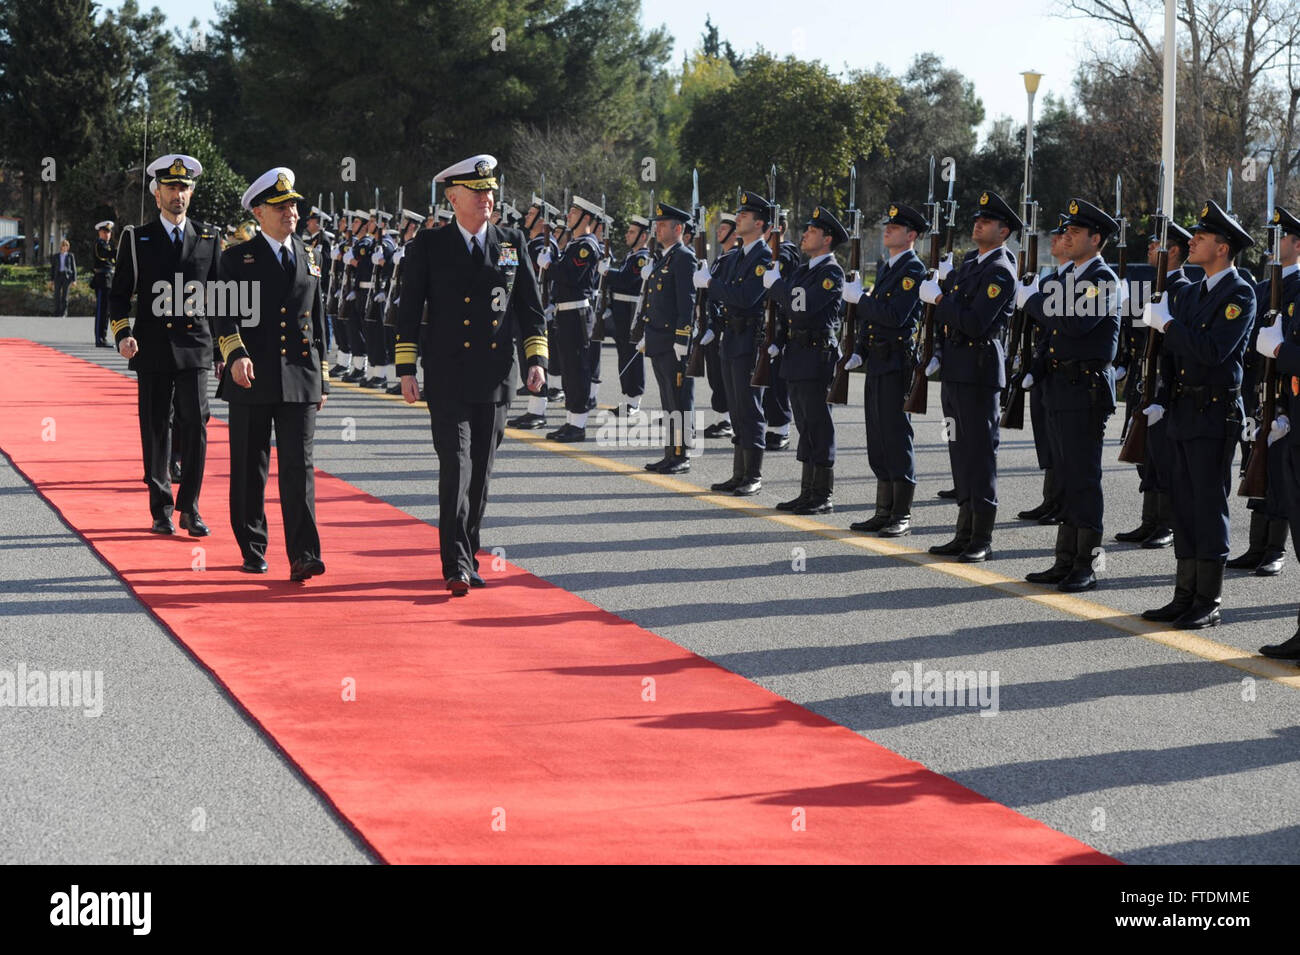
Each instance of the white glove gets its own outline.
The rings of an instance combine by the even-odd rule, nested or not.
[[[342,250],[337,248],[333,250],[331,258],[335,261],[339,261],[342,257]]]
[[[644,354],[646,350],[646,343],[643,337],[636,345],[636,351],[640,353]]]
[[[346,299],[346,301],[352,301],[356,299],[356,292],[352,290],[349,294]]]
[[[607,307],[602,314],[602,319],[607,322],[611,319],[613,315],[612,308]]]
[[[942,293],[939,282],[933,279],[927,279],[920,284],[919,291],[919,296],[922,302],[926,304],[936,304]]]
[[[1273,358],[1278,348],[1282,343],[1284,339],[1280,321],[1275,318],[1272,324],[1260,328],[1256,342],[1256,350],[1266,358]]]
[[[607,273],[610,267],[610,259],[606,258],[601,258],[597,264],[597,270],[600,275],[603,275]]]
[[[941,259],[937,268],[937,277],[939,281],[944,281],[953,270],[953,260],[952,253],[946,253]]]
[[[779,263],[773,263],[766,268],[762,278],[763,284],[765,289],[771,289],[781,277],[781,275]]]
[[[1024,390],[1028,390],[1032,388],[1034,383],[1034,378],[1031,372],[1027,372],[1021,380],[1021,388]]]
[[[862,366],[864,363],[863,358],[855,352],[850,355],[844,365],[845,371],[851,371]]]
[[[1272,423],[1270,429],[1267,439],[1267,444],[1271,447],[1273,443],[1286,435],[1290,429],[1290,425],[1289,418],[1285,415],[1278,415]]]
[[[376,268],[382,268],[385,262],[385,258],[382,252],[379,252],[372,259]]]
[[[1154,425],[1160,421],[1164,416],[1165,410],[1163,406],[1157,404],[1153,404],[1144,409],[1143,412],[1146,416],[1149,427]]]
[[[543,270],[549,267],[552,262],[552,257],[549,248],[544,248],[538,255],[537,265],[539,270]]]
[[[937,373],[941,366],[940,360],[938,356],[934,356],[927,365],[924,373],[927,378],[931,377]]]
[[[395,251],[393,255],[393,261],[394,265],[400,262],[404,256],[406,249],[404,245]]]
[[[1126,377],[1127,371],[1126,366],[1115,366],[1115,380],[1118,381]]]
[[[544,315],[547,322],[553,322],[556,312],[555,304],[553,303],[548,305],[544,310]]]
[[[1022,310],[1029,299],[1038,292],[1038,277],[1034,276],[1032,280],[1027,284],[1023,283],[1018,284],[1016,290],[1016,308]]]
[[[711,277],[708,264],[701,262],[693,275],[693,283],[695,288],[700,289],[705,289],[708,287]]]
[[[674,353],[677,360],[680,361],[684,360],[687,356],[688,352],[688,346],[680,343],[674,343],[673,348]]]
[[[377,292],[374,296],[374,301],[378,303],[383,303],[386,299],[386,293],[382,292]]]
[[[640,272],[641,281],[648,281],[652,274],[653,274],[654,266],[652,262],[647,262],[647,264],[643,266]]]
[[[767,350],[770,357],[775,358],[779,356],[780,352],[780,348],[775,344],[769,345]]]
[[[716,336],[712,328],[707,328],[703,335],[699,338],[699,344],[702,346],[706,346],[714,340]]]
[[[853,280],[844,284],[841,291],[842,298],[846,303],[855,304],[863,297],[864,292],[860,277],[855,276]]]
[[[345,266],[350,265],[355,261],[355,256],[350,248],[343,256],[343,262]]]
[[[1153,299],[1147,303],[1144,309],[1142,320],[1143,324],[1163,334],[1166,327],[1172,319],[1164,295],[1159,300]]]

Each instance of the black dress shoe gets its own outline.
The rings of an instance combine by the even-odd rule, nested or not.
[[[712,439],[734,437],[734,430],[729,420],[723,420],[716,423],[705,428],[703,433],[704,437]]]
[[[767,431],[765,438],[766,450],[780,450],[787,449],[790,443],[789,436],[772,431]]]
[[[1157,549],[1166,548],[1173,545],[1174,537],[1172,528],[1168,527],[1156,527],[1149,536],[1142,540],[1140,546],[1145,549]]]
[[[566,396],[563,388],[553,387],[548,390],[547,395],[549,401],[554,402],[563,402]]]
[[[478,588],[483,588],[487,586],[483,577],[476,571],[470,573],[469,578],[469,583],[471,587]]]
[[[567,423],[556,430],[551,432],[546,435],[547,439],[565,443],[569,443],[585,441],[586,437],[586,432],[585,428],[580,428],[574,425]]]
[[[268,566],[265,560],[257,556],[251,556],[245,558],[240,568],[241,572],[253,574],[263,574],[268,572]]]
[[[365,373],[363,369],[354,369],[351,371],[347,372],[341,376],[341,380],[345,382],[356,383],[362,381],[365,377]]]
[[[349,372],[349,367],[341,364],[336,364],[329,369],[329,376],[336,379],[340,378],[344,375]]]
[[[671,455],[666,455],[658,461],[645,464],[644,467],[645,470],[657,473],[661,473],[663,470],[673,459]]]
[[[182,512],[179,517],[178,522],[180,527],[188,532],[189,536],[194,537],[202,537],[209,536],[211,532],[197,512],[190,514]]]
[[[949,490],[942,490],[937,493],[937,497],[948,500],[956,500],[957,496],[957,493],[955,489]]]
[[[360,381],[360,387],[368,389],[380,389],[386,387],[387,383],[387,378],[382,376],[373,376]]]
[[[158,534],[162,534],[169,535],[174,534],[175,528],[169,518],[161,518],[153,521],[151,532]]]
[[[1294,661],[1300,661],[1300,629],[1294,636],[1280,644],[1264,646],[1260,648],[1260,653],[1269,658]]]
[[[319,558],[308,556],[295,559],[291,566],[290,581],[304,581],[313,576],[322,575],[325,571],[325,565]]]
[[[629,419],[644,416],[645,413],[638,407],[633,408],[623,403],[621,403],[613,408],[612,415],[617,418],[622,417]]]
[[[469,578],[463,573],[457,573],[446,579],[446,584],[447,588],[451,593],[453,597],[463,597],[468,593],[470,586]]]
[[[678,474],[690,472],[690,460],[684,455],[671,458],[659,469],[659,473],[668,474]]]
[[[525,429],[540,429],[546,427],[547,423],[545,416],[526,412],[507,421],[509,427]]]
[[[399,396],[402,394],[402,387],[399,381],[388,385],[384,390],[386,394],[390,395]]]

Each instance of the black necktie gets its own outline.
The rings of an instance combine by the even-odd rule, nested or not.
[[[473,251],[472,249],[472,258],[475,268],[479,268],[483,266],[485,260],[484,251],[480,245],[476,236],[472,238]]]
[[[176,228],[173,232],[173,243],[174,255],[177,260],[181,257],[183,246],[182,234],[180,229]]]
[[[281,264],[286,274],[292,274],[293,270],[293,260],[291,259],[287,245],[282,245],[280,251],[280,258]]]

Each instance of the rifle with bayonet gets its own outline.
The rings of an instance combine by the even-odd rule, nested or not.
[[[1142,377],[1139,393],[1138,412],[1132,416],[1132,422],[1122,444],[1118,458],[1121,462],[1133,464],[1144,464],[1148,422],[1144,409],[1154,401],[1162,335],[1148,328],[1143,360]],[[1168,268],[1168,218],[1163,207],[1164,185],[1166,171],[1162,160],[1160,168],[1155,220],[1159,246],[1158,250],[1153,300],[1158,300],[1164,295]]]
[[[381,269],[375,265],[373,260],[376,253],[382,253],[384,232],[382,215],[379,202],[379,188],[375,187],[374,219],[375,225],[372,248],[370,253],[371,259],[370,286],[367,290],[362,312],[362,321],[375,321],[372,317],[372,310],[375,303],[375,294],[380,282]]]
[[[752,387],[768,387],[771,382],[771,359],[769,348],[776,341],[777,304],[769,293],[765,305],[764,335],[759,347],[753,374],[750,383]],[[776,167],[774,163],[770,170],[769,189],[769,197],[772,210],[772,225],[769,232],[768,242],[772,268],[778,265],[783,232],[781,225],[781,211],[776,202]]]
[[[925,304],[919,333],[921,337],[920,356],[914,369],[911,385],[904,403],[904,412],[923,415],[927,412],[929,384],[926,374],[926,369],[934,356],[935,318],[936,304]],[[940,204],[935,200],[934,185],[934,158],[931,156],[929,198],[927,204],[931,218],[928,279],[936,279],[940,258],[941,233],[940,228]],[[957,206],[954,196],[956,174],[955,165],[950,168],[951,175],[946,203],[947,211],[947,253],[951,255],[955,236],[955,218]]]
[[[857,335],[857,303],[846,303],[843,330],[840,345],[841,355],[837,363],[835,375],[828,391],[828,404],[848,405],[848,371],[845,366],[854,351]],[[850,221],[851,239],[848,263],[851,281],[860,278],[861,260],[861,229],[860,212],[856,205],[856,166],[850,166],[850,200],[848,210]]]
[[[346,321],[347,296],[352,291],[355,274],[355,262],[351,264],[342,264],[340,281],[337,296],[336,311],[340,318]],[[341,231],[340,248],[340,264],[345,253],[350,250],[355,241],[352,231],[352,217],[349,208],[349,194],[345,190],[343,202],[343,213],[347,221],[347,228]]]
[[[1238,496],[1253,498],[1266,498],[1269,483],[1267,466],[1268,448],[1267,435],[1275,416],[1278,381],[1276,362],[1273,357],[1256,356],[1264,361],[1260,377],[1260,412],[1256,422],[1247,467],[1237,492]],[[1269,311],[1259,325],[1262,328],[1281,321],[1283,272],[1280,256],[1280,242],[1282,231],[1279,217],[1275,214],[1269,227],[1270,254],[1269,265],[1270,291]],[[1275,198],[1275,185],[1272,165],[1267,170],[1267,210],[1273,215]]]
[[[655,212],[654,191],[650,191],[649,217],[651,224],[651,233],[646,247],[652,271],[650,275],[644,279],[634,307],[634,318],[631,325],[629,339],[634,344],[638,344],[642,340],[648,320],[646,296],[653,278],[653,268],[657,265],[658,251],[657,237],[654,230]]]
[[[400,297],[403,256],[393,267],[384,291],[385,297],[382,313],[383,324],[387,327],[396,327],[398,317],[395,302],[395,296]],[[401,241],[402,235],[406,228],[403,212],[404,206],[404,188],[399,186],[398,199],[395,213],[395,217],[398,221],[399,229],[394,251],[402,246],[396,245],[397,241]]]
[[[1000,427],[1016,430],[1024,429],[1025,390],[1022,386],[1023,379],[1029,373],[1033,350],[1032,324],[1024,309],[1017,308],[1013,316],[1011,337],[1006,357],[1007,366],[1005,374],[1007,385],[1002,397],[1003,411],[1000,421]],[[1037,203],[1032,194],[1033,152],[1026,158],[1025,177],[1022,187],[1022,221],[1025,239],[1021,244],[1018,271],[1022,282],[1028,285],[1038,273]]]
[[[696,312],[695,333],[692,337],[692,349],[686,371],[687,377],[698,378],[705,375],[705,348],[700,342],[708,327],[708,302],[707,289],[696,289]],[[700,205],[699,194],[698,171],[693,169],[692,215],[695,221],[696,229],[694,240],[694,251],[699,264],[707,264],[707,239],[704,222],[705,209]]]
[[[592,335],[592,341],[601,342],[607,337],[605,314],[610,302],[610,292],[607,279],[609,269],[612,265],[612,257],[611,250],[612,237],[607,228],[603,241],[599,260],[606,263],[606,271],[600,274],[596,297],[596,313]],[[602,193],[600,203],[600,209],[605,210],[606,196]]]

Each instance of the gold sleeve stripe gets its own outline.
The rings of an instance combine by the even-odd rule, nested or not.
[[[546,336],[530,336],[524,340],[525,358],[539,357],[544,358],[549,360],[549,355],[548,342]]]
[[[223,336],[219,338],[218,345],[222,355],[223,362],[228,362],[232,353],[237,350],[247,350],[239,334],[236,333],[228,336]]]
[[[330,380],[329,369],[329,361],[322,361],[322,374],[323,380]]]
[[[116,336],[118,332],[124,329],[129,329],[129,319],[122,318],[111,322],[111,331],[114,336]]]
[[[415,364],[417,356],[417,345],[413,343],[397,343],[395,346],[395,364]]]

